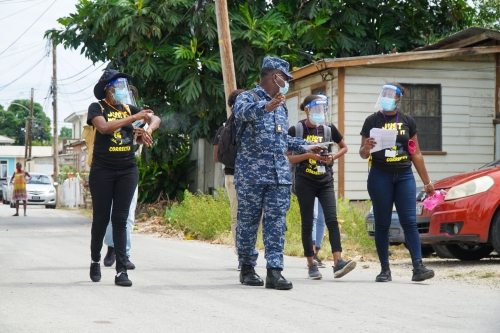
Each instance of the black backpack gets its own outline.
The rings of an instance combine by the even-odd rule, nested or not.
[[[241,127],[239,132],[237,134],[235,121],[234,114],[231,114],[224,126],[220,134],[219,138],[219,142],[217,152],[217,157],[220,162],[225,165],[226,168],[234,169],[237,150],[240,146],[241,140],[242,135],[248,124],[248,122],[244,122]],[[259,96],[252,90],[248,91],[254,95],[254,101],[256,102],[260,101]]]

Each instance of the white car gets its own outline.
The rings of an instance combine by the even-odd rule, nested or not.
[[[55,209],[56,205],[56,191],[54,187],[58,185],[49,175],[38,173],[30,173],[32,179],[27,181],[26,187],[27,189],[28,205],[45,205],[46,208],[51,208]],[[10,199],[12,198],[13,184],[11,183],[7,186],[3,186],[3,204],[10,204],[10,208],[15,208],[15,203]]]

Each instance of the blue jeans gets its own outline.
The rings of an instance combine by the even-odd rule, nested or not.
[[[416,183],[411,169],[400,173],[391,173],[372,167],[370,170],[367,183],[368,192],[372,201],[375,221],[375,241],[380,263],[385,264],[389,264],[389,231],[391,222],[392,208],[394,203],[398,214],[400,223],[404,231],[406,245],[410,253],[413,262],[422,259],[420,239],[416,222]]]
[[[134,228],[135,220],[135,213],[137,202],[138,193],[138,189],[136,187],[130,206],[130,208],[127,220],[126,233],[127,237],[126,238],[126,253],[127,257],[130,257],[131,241],[131,235]],[[112,228],[112,223],[109,223],[107,227],[106,232],[104,239],[104,242],[107,246],[114,247]]]
[[[318,252],[321,247],[325,232],[326,227],[324,214],[322,207],[317,198],[316,197],[314,204],[313,227],[312,236],[313,242],[315,245]]]

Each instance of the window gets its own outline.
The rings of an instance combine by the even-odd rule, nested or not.
[[[0,162],[0,178],[2,179],[6,179],[8,174],[8,168],[7,161],[3,160],[1,161]]]
[[[318,85],[312,86],[311,89],[311,95],[323,94],[326,95],[326,83],[321,83]]]
[[[442,151],[442,122],[441,99],[441,85],[429,84],[401,84],[409,91],[401,106],[401,111],[412,116],[417,124],[418,130],[418,140],[421,151]]]

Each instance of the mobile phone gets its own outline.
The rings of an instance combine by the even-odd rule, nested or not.
[[[132,124],[134,128],[143,128],[147,123],[142,120],[138,120],[132,123]]]

